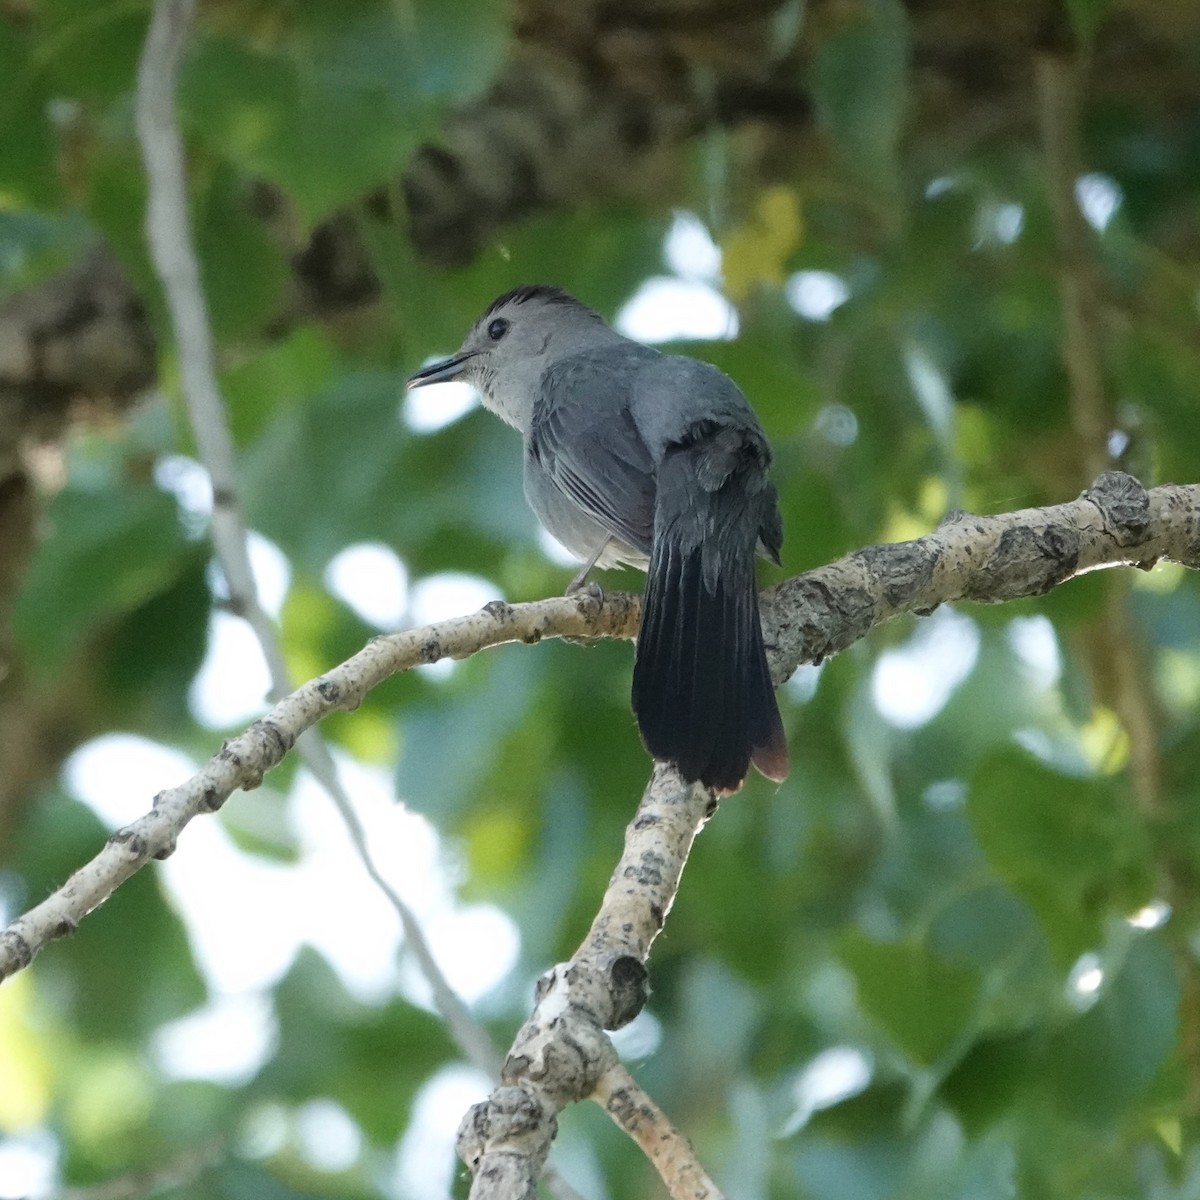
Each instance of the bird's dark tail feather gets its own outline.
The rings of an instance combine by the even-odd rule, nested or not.
[[[687,781],[699,781],[722,794],[738,791],[752,763],[767,778],[782,782],[788,771],[788,749],[765,656],[754,571],[757,525],[750,514],[738,510],[744,499],[710,494],[702,498],[714,506],[713,513],[682,512],[676,520],[662,512],[662,490],[633,674],[633,705],[644,744],[655,759],[674,763]],[[697,492],[689,488],[693,505]]]

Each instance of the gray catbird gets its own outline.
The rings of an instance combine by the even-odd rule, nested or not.
[[[519,286],[495,300],[474,325],[458,353],[409,377],[408,388],[460,378],[477,386],[487,406],[524,436],[525,495],[543,526],[585,565],[572,585],[581,585],[591,567],[626,563],[647,570],[648,580],[634,666],[632,702],[644,743],[654,758],[675,764],[683,776],[725,794],[739,789],[752,762],[768,779],[783,780],[788,770],[787,747],[764,652],[754,568],[757,547],[778,563],[783,534],[775,489],[766,476],[771,452],[758,420],[738,387],[715,367],[686,357],[663,354],[619,335],[597,313],[554,286]]]

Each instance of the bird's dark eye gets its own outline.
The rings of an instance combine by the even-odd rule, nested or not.
[[[490,322],[487,328],[487,333],[490,339],[494,341],[499,341],[504,337],[509,328],[509,321],[503,318],[496,318]]]

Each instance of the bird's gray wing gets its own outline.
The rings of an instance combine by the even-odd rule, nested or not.
[[[693,483],[706,493],[717,493],[733,476],[740,478],[750,506],[759,514],[758,536],[767,555],[778,564],[782,540],[782,530],[776,492],[766,477],[772,458],[767,438],[750,404],[735,383],[716,367],[701,361],[678,355],[655,355],[637,372],[630,409],[640,437],[657,465],[661,507],[662,465],[671,453],[681,448],[689,450],[695,473]]]
[[[557,489],[614,537],[648,556],[653,538],[655,497],[654,464],[628,408],[629,383],[635,364],[607,364],[588,354],[554,365],[543,378],[541,392],[535,405],[527,444],[529,457],[553,482]]]

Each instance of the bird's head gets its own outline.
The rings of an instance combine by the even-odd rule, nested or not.
[[[456,379],[474,385],[482,394],[485,405],[518,429],[527,429],[540,378],[551,361],[592,344],[598,336],[616,337],[598,314],[561,289],[550,285],[524,285],[495,299],[475,323],[456,354],[421,369],[406,380],[408,389]]]

